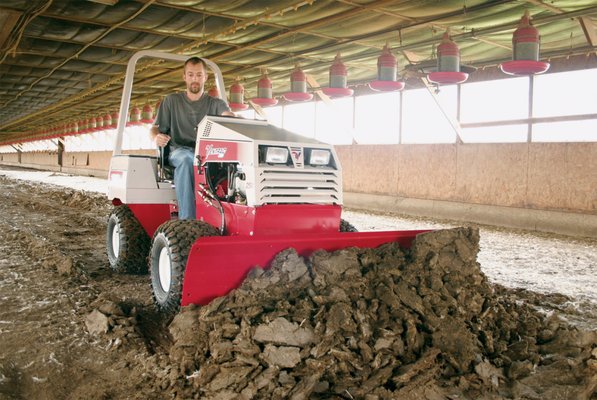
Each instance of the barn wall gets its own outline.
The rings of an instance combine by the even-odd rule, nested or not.
[[[345,192],[486,205],[597,214],[597,143],[519,143],[515,144],[461,144],[411,145],[357,145],[337,146],[336,150],[344,168],[343,175]]]
[[[343,167],[344,202],[347,207],[378,211],[434,217],[592,237],[597,237],[597,143],[519,143],[515,144],[354,145],[336,146]],[[107,177],[111,152],[64,152],[61,167],[56,153],[40,153],[0,154],[0,164],[61,171],[72,174]],[[155,155],[155,151],[145,150],[126,153]]]

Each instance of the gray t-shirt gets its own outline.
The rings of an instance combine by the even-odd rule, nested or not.
[[[181,93],[177,93],[166,96],[160,105],[154,124],[160,132],[171,136],[170,144],[175,147],[185,146],[194,148],[196,140],[196,128],[199,122],[207,115],[220,115],[225,111],[230,111],[228,105],[221,99],[214,98],[204,93],[200,99],[196,101],[189,100],[185,92]]]

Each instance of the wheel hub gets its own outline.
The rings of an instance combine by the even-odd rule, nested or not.
[[[164,292],[168,292],[170,287],[171,281],[171,262],[169,254],[167,247],[161,249],[159,257],[159,269],[158,267],[159,274],[159,279],[161,287]]]
[[[120,240],[120,228],[119,224],[115,224],[115,225],[112,231],[111,241],[112,243],[112,248],[114,255],[115,258],[118,258],[119,254]]]

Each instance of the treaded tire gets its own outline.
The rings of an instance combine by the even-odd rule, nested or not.
[[[343,219],[341,219],[340,223],[339,232],[358,232],[358,230],[351,224],[347,221]]]
[[[113,271],[120,273],[129,273],[138,274],[147,272],[147,256],[149,252],[150,242],[150,238],[130,209],[125,205],[115,206],[108,219],[106,241],[107,252],[110,265]]]
[[[195,220],[170,220],[160,226],[154,235],[149,258],[152,291],[156,307],[160,313],[171,316],[178,312],[181,303],[184,275],[189,253],[192,246],[198,238],[208,236],[220,236],[219,231],[207,223]]]

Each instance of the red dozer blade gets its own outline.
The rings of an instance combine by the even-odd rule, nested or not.
[[[181,302],[182,306],[193,304],[205,305],[215,298],[227,294],[233,289],[239,287],[250,270],[254,267],[268,268],[277,253],[288,248],[294,248],[301,257],[309,257],[314,251],[322,249],[330,252],[349,247],[372,248],[391,242],[397,242],[403,247],[409,248],[417,234],[429,231],[427,230],[412,230],[410,231],[401,231],[307,234],[296,234],[279,236],[233,237],[228,236],[220,237],[207,237],[201,238],[195,242],[190,252],[186,268]]]

